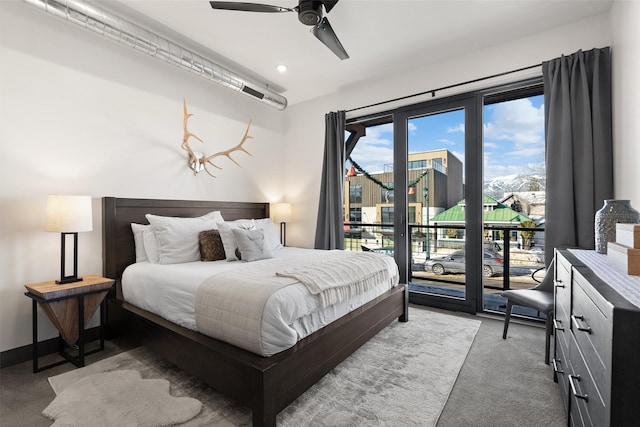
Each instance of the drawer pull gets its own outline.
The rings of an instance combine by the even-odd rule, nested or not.
[[[562,321],[555,319],[553,321],[554,330],[560,331],[564,331],[565,330],[563,326],[559,325],[563,322]]]
[[[578,394],[576,386],[574,379],[578,381],[580,381],[580,376],[578,375],[569,375],[569,381],[572,392],[575,397],[583,400],[588,401],[588,397],[587,394],[582,395]]]
[[[555,283],[554,281],[555,287],[560,288],[565,288],[565,286],[562,281],[563,280],[556,280]]]
[[[555,359],[555,358],[552,360],[554,372],[557,374],[564,374],[564,370],[560,370],[560,369],[558,366],[559,363],[561,363],[561,360]]]
[[[580,322],[584,322],[584,317],[580,315],[571,315],[571,318],[577,330],[589,333],[590,334],[592,330],[589,326],[584,326],[579,323]]]

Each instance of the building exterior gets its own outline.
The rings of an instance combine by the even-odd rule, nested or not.
[[[464,196],[463,163],[448,150],[435,150],[431,151],[409,154],[408,159],[408,176],[409,182],[407,186],[409,209],[409,224],[425,225],[429,217],[437,214],[458,202]],[[368,224],[389,224],[393,222],[394,209],[393,205],[396,188],[393,181],[393,167],[387,164],[384,171],[372,173],[352,167],[347,174],[344,185],[344,222],[360,222]]]
[[[505,243],[505,237],[510,245],[515,247],[530,246],[530,237],[518,228],[527,223],[535,224],[531,218],[488,196],[484,196],[483,207],[483,222],[485,229],[484,237],[489,247],[497,249]],[[433,243],[435,248],[462,248],[464,244],[464,228],[447,228],[447,225],[458,227],[465,225],[465,211],[466,205],[465,200],[461,200],[454,206],[431,218],[432,225],[437,226],[435,237],[437,241]],[[508,228],[508,231],[503,228]]]

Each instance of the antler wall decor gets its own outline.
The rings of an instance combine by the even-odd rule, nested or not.
[[[193,115],[187,112],[186,98],[183,102],[184,113],[183,124],[183,141],[180,147],[188,153],[188,164],[193,170],[195,175],[204,169],[210,176],[216,178],[216,176],[209,170],[208,166],[212,166],[218,169],[223,168],[213,163],[213,159],[223,156],[227,158],[239,167],[241,167],[237,161],[231,157],[232,152],[241,151],[251,156],[251,153],[244,148],[244,143],[249,139],[254,138],[249,133],[252,121],[250,118],[244,135],[240,143],[226,150],[218,152],[206,157],[203,152],[193,151],[189,144],[189,139],[192,137],[201,142],[204,141],[196,135],[188,131],[187,127],[189,118]]]

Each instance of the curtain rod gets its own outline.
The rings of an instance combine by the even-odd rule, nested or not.
[[[390,100],[383,101],[368,105],[346,110],[346,113],[394,102],[431,93],[433,98],[435,96],[435,92],[453,88],[490,79],[527,70],[541,66],[543,64],[537,64],[517,69],[483,77],[451,85],[425,91],[392,99]]]

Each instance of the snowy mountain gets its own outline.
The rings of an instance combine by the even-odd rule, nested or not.
[[[484,194],[497,200],[503,199],[505,193],[529,191],[544,191],[546,188],[546,180],[544,176],[536,175],[506,175],[508,176],[498,177],[484,183]]]

